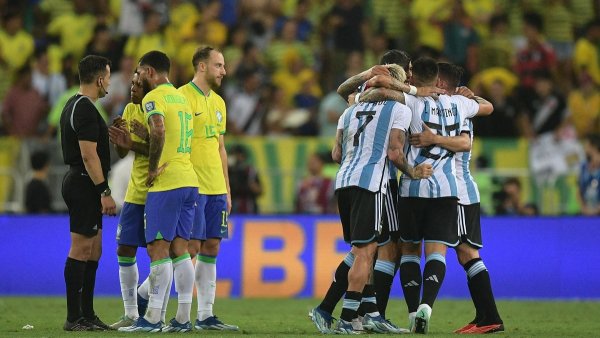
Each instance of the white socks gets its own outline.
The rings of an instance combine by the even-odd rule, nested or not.
[[[173,265],[170,258],[165,258],[151,263],[151,269],[149,279],[149,301],[147,310],[145,316],[146,320],[151,323],[154,324],[160,321],[162,316],[161,313],[164,305],[166,309],[166,304],[165,300],[168,300],[168,293],[169,293],[173,277]]]
[[[197,289],[198,311],[198,320],[202,321],[209,317],[213,316],[213,307],[216,291],[216,257],[200,255],[198,255],[197,258],[195,270],[195,281]]]
[[[119,270],[119,277],[122,296],[124,304],[125,315],[130,319],[134,319],[138,318],[137,293],[137,285],[139,277],[139,274],[135,257],[130,257],[118,256]]]
[[[187,253],[174,259],[173,263],[175,286],[178,296],[178,310],[175,318],[178,323],[186,323],[190,321],[190,314],[193,295],[194,277],[194,267],[191,261],[189,253]]]

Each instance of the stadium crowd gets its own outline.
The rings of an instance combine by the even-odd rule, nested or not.
[[[0,134],[46,143],[55,137],[59,116],[65,103],[77,90],[77,61],[87,54],[103,55],[113,62],[114,73],[110,92],[98,105],[108,121],[112,121],[130,100],[129,89],[134,68],[143,53],[154,48],[172,56],[173,64],[170,79],[176,86],[186,83],[192,76],[188,58],[199,45],[211,45],[223,51],[227,73],[221,90],[227,103],[228,133],[236,136],[257,135],[334,136],[337,120],[348,104],[334,91],[343,80],[375,64],[386,50],[398,48],[408,51],[412,57],[430,56],[462,66],[465,70],[464,83],[494,104],[495,112],[489,119],[474,120],[477,137],[526,138],[531,141],[532,171],[535,175],[553,170],[547,154],[554,151],[558,139],[563,149],[574,149],[576,164],[587,156],[589,162],[598,162],[600,123],[600,61],[598,49],[600,38],[599,2],[594,0],[565,1],[559,0],[508,1],[504,0],[220,0],[72,0],[0,1],[1,22],[0,37]],[[580,188],[584,213],[598,213],[598,199],[590,187],[599,189],[598,163],[582,166]],[[586,207],[585,196],[592,205]]]

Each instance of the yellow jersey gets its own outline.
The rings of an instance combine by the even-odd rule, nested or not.
[[[213,195],[227,194],[227,190],[219,149],[219,136],[226,133],[226,108],[224,100],[215,92],[211,91],[205,95],[192,81],[178,89],[182,94],[186,96],[192,109],[194,122],[194,134],[192,140],[192,152],[191,156],[194,169],[198,177],[199,187],[200,194]]]
[[[145,185],[148,172],[148,157],[142,154],[136,153],[135,154],[133,165],[125,197],[125,202],[143,205],[145,204],[148,190],[148,187]],[[145,119],[144,112],[139,104],[128,103],[125,108],[122,117],[131,126],[131,121],[135,120],[143,124],[147,127],[147,120]],[[146,144],[147,142],[131,132],[131,137],[132,141]]]
[[[144,108],[146,122],[152,115],[159,114],[164,117],[165,135],[164,145],[158,166],[168,163],[166,168],[155,180],[153,186],[149,188],[149,192],[165,191],[185,187],[198,187],[198,181],[190,157],[192,145],[193,125],[193,115],[188,100],[169,83],[165,83],[158,86],[145,95],[142,104]]]
[[[22,29],[13,36],[11,36],[4,31],[0,29],[0,57],[5,60],[11,71],[15,71],[22,67],[33,54],[34,50],[34,41],[32,36]]]

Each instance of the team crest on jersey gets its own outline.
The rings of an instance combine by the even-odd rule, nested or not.
[[[217,110],[216,113],[216,117],[219,123],[221,123],[223,118],[223,116],[221,112]]]
[[[145,104],[145,108],[148,113],[154,110],[155,110],[155,103],[154,101],[150,101]]]

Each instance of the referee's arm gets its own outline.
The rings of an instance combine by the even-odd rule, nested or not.
[[[97,146],[96,142],[89,141],[79,140],[79,145],[81,152],[81,154],[85,168],[89,176],[92,180],[95,185],[105,182],[105,178],[102,169],[101,163],[96,150]]]

